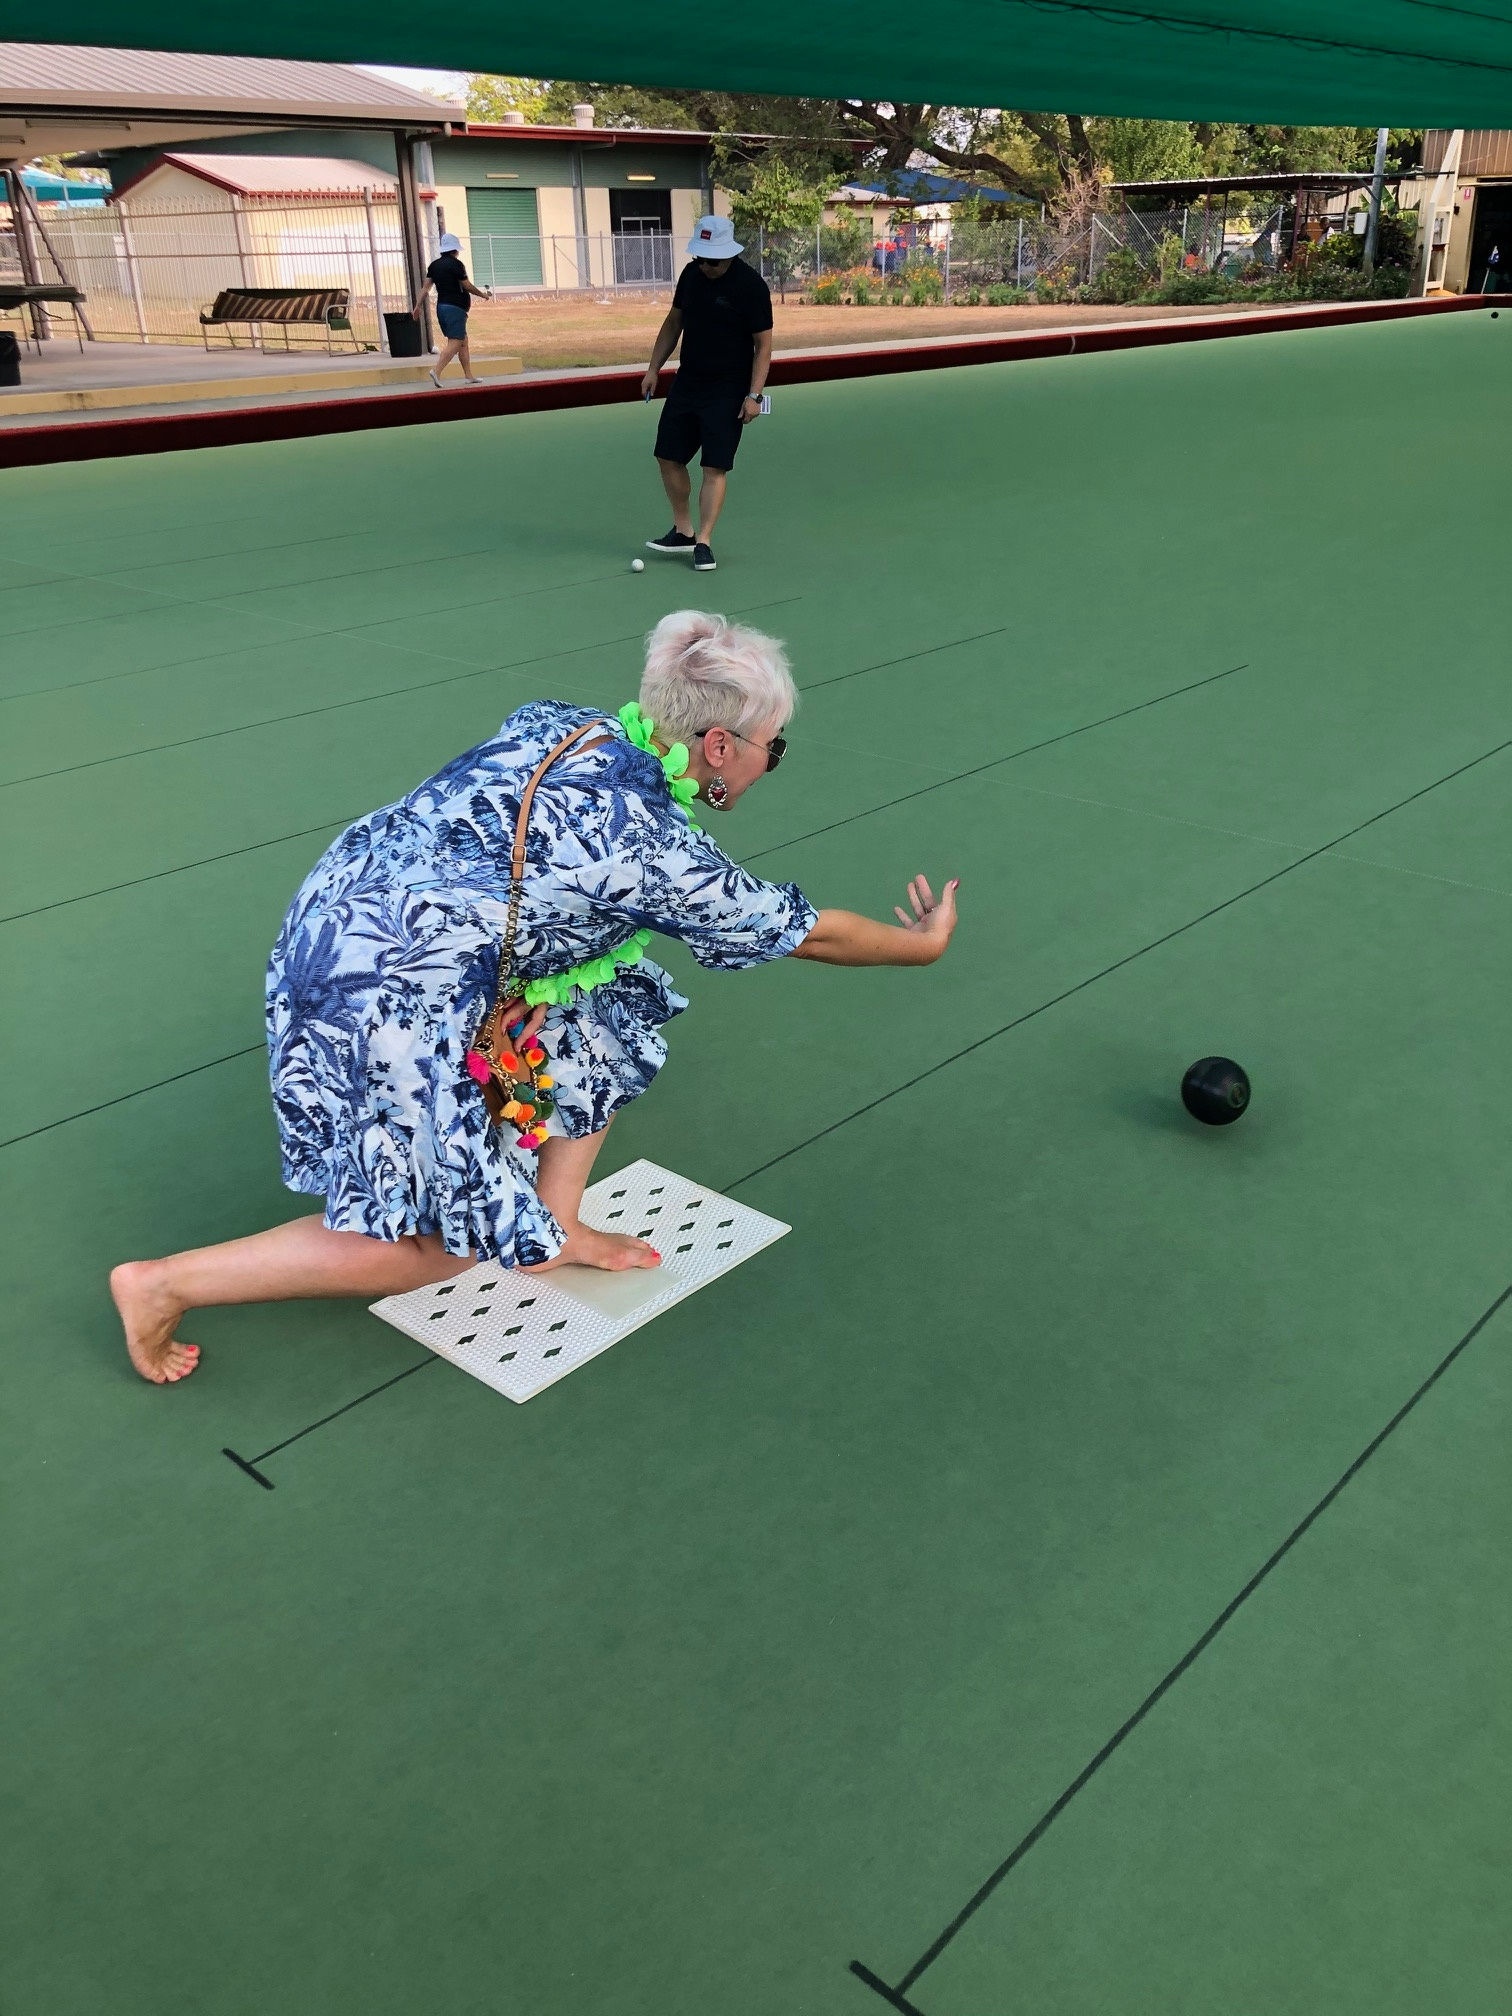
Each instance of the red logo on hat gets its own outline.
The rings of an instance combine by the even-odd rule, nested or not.
[[[710,239],[712,236],[712,231],[708,228],[703,228],[699,234],[701,239]]]

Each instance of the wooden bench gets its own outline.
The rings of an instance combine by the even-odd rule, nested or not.
[[[345,289],[261,288],[225,288],[199,316],[205,348],[209,351],[209,329],[225,328],[231,348],[237,347],[232,325],[245,324],[258,333],[252,337],[253,347],[264,341],[268,327],[282,330],[285,350],[292,348],[289,338],[290,328],[321,328],[330,354],[333,334],[344,334],[356,351],[362,348],[349,323],[349,290]]]

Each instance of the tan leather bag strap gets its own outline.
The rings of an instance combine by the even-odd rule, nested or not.
[[[509,903],[493,1008],[495,1014],[507,1001],[513,966],[526,857],[527,826],[534,796],[547,770],[595,729],[608,726],[606,722],[596,720],[584,724],[550,750],[532,774],[521,796],[511,854],[511,881]]]

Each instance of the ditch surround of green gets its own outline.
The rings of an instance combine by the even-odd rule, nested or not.
[[[1500,321],[1462,318],[787,390],[740,468],[712,580],[626,566],[658,509],[644,412],[616,408],[6,475],[3,861],[8,1526],[4,1694],[14,1765],[0,1996],[10,2016],[242,2016],[256,2010],[817,2013],[884,2006],[846,1967],[895,1983],[1512,1280],[1503,1228],[1511,721],[1495,595],[1506,529],[1497,457],[1512,411]],[[909,873],[961,874],[964,923],[949,960],[925,975],[790,968],[696,978],[666,1077],[615,1133],[607,1166],[647,1153],[794,1223],[792,1238],[520,1411],[344,1304],[206,1312],[203,1370],[169,1393],[131,1379],[102,1287],[115,1259],[255,1228],[296,1208],[278,1186],[259,1032],[261,967],[286,898],[331,831],[435,767],[535,691],[612,706],[634,691],[639,632],[687,601],[745,612],[788,637],[805,697],[788,763],[720,831],[735,853],[829,901],[883,913]],[[1486,1415],[1506,1398],[1506,1311],[1500,1311],[908,1993],[929,2016],[1016,2006],[1154,2016],[1233,2005],[1248,1981],[1300,2016],[1484,2009],[1497,1935],[1483,1869],[1495,1832],[1492,1568],[1509,1505],[1487,1473]],[[1241,1126],[1209,1135],[1179,1111],[1180,1069],[1211,1049],[1245,1061],[1256,1097]],[[329,1415],[250,1483],[219,1452],[258,1453]],[[802,1059],[806,1099],[774,1097]]]

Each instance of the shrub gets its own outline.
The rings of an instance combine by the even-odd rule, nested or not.
[[[1075,294],[1075,279],[1071,269],[1063,267],[1038,274],[1033,284],[1033,299],[1043,305],[1062,305],[1073,299]]]
[[[1199,305],[1224,301],[1236,297],[1235,285],[1219,274],[1199,269],[1179,271],[1152,289],[1146,298],[1164,305]]]
[[[987,305],[995,307],[1026,305],[1032,298],[1028,290],[1005,284],[995,284],[988,287],[986,294]]]
[[[813,299],[816,305],[841,305],[845,299],[841,281],[838,275],[821,280],[814,288]]]
[[[1091,298],[1113,304],[1128,303],[1141,298],[1151,286],[1151,277],[1137,254],[1127,246],[1118,246],[1108,254],[1097,271],[1091,291]]]
[[[909,268],[906,277],[909,303],[914,306],[937,305],[943,301],[943,279],[939,270],[930,264]]]
[[[1417,230],[1417,211],[1388,211],[1383,209],[1379,219],[1377,251],[1377,269],[1385,267],[1399,268],[1409,273],[1414,262]]]
[[[1157,267],[1161,284],[1171,282],[1183,268],[1184,250],[1182,238],[1174,233],[1168,233],[1163,236],[1157,249]]]
[[[852,283],[851,297],[855,305],[862,307],[872,305],[872,291],[869,279],[859,276]]]
[[[852,268],[863,263],[869,255],[872,243],[872,232],[869,218],[843,217],[837,224],[821,228],[819,235],[820,257],[825,268]]]

